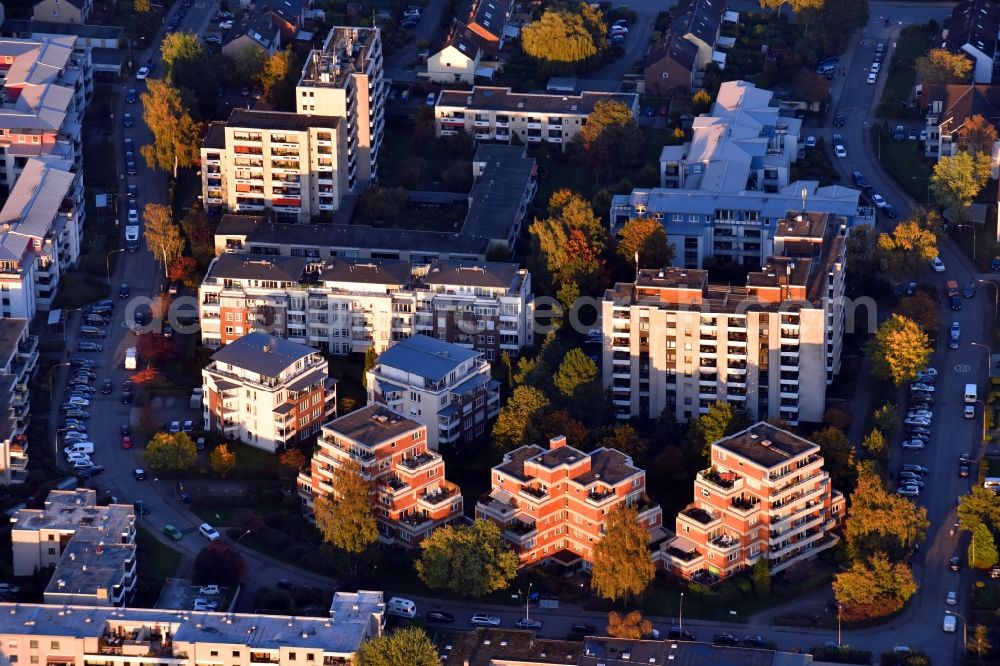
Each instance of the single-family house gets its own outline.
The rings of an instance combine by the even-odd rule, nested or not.
[[[644,68],[645,90],[647,94],[662,96],[677,88],[690,89],[697,86],[700,81],[700,75],[713,60],[726,8],[725,0],[681,0],[676,11],[676,15],[669,29],[660,41],[653,45],[647,56]]]
[[[993,0],[964,0],[954,7],[947,27],[942,34],[943,42],[942,47],[954,53],[965,53],[974,60],[973,82],[979,84],[990,84],[995,76],[998,44],[998,33],[1000,33],[1000,6]]]

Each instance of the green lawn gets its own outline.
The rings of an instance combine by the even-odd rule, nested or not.
[[[108,296],[108,290],[103,281],[91,280],[77,274],[67,273],[60,280],[59,288],[53,304],[54,308],[78,308]]]
[[[990,266],[992,258],[1000,253],[1000,244],[996,244],[997,220],[995,204],[989,204],[984,225],[975,225],[975,237],[969,227],[959,228],[952,232],[952,237],[967,255],[972,258],[975,249],[975,262],[981,272],[990,272]],[[996,192],[996,185],[994,180],[986,186],[985,191]],[[989,298],[993,296],[992,287],[984,286],[983,288]]]
[[[140,578],[153,582],[161,582],[165,579],[174,575],[182,557],[181,553],[164,544],[142,524],[136,524],[136,540],[138,552]]]
[[[918,202],[926,202],[928,198],[928,187],[932,170],[931,161],[923,156],[920,141],[892,141],[889,127],[881,124],[874,127],[872,133],[872,147],[882,164],[904,190]]]
[[[220,505],[200,504],[191,508],[202,520],[210,523],[217,528],[223,528],[233,526],[233,518],[236,513],[245,508],[251,508],[233,505]],[[253,511],[261,516],[284,510],[283,506],[279,503],[263,503],[252,506]]]
[[[896,42],[886,84],[877,111],[878,117],[917,117],[906,105],[911,95],[916,78],[915,60],[928,51],[934,33],[925,26],[910,26],[904,30]]]

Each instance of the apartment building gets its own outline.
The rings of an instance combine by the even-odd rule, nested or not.
[[[54,159],[72,164],[72,170],[79,172],[82,166],[82,142],[81,131],[85,110],[94,94],[93,73],[90,49],[80,46],[78,38],[73,35],[47,36],[34,39],[0,38],[0,186],[10,189],[30,158]]]
[[[476,504],[476,517],[495,521],[502,531],[504,538],[518,554],[523,567],[553,561],[568,569],[590,570],[595,544],[600,541],[607,516],[619,506],[625,505],[637,508],[639,524],[647,530],[651,548],[665,538],[660,506],[652,503],[646,494],[645,471],[635,466],[630,457],[614,449],[600,448],[587,454],[570,446],[563,435],[550,440],[547,448],[537,445],[526,445],[505,454],[503,461],[491,470],[491,491]]]
[[[316,617],[206,612],[195,613],[170,609],[109,608],[80,605],[0,604],[0,639],[5,647],[2,664],[46,663],[50,664],[146,662],[153,660],[178,666],[190,666],[223,659],[233,666],[269,663],[281,666],[297,666],[304,663],[328,666],[351,666],[361,642],[381,635],[384,624],[384,605],[381,592],[362,591],[357,593],[336,593],[329,617]]]
[[[379,28],[333,27],[321,49],[310,51],[296,90],[296,112],[302,114],[319,114],[341,118],[345,127],[347,189],[358,191],[370,182],[377,181],[377,161],[384,137],[385,105],[388,88],[383,76],[383,55]]]
[[[705,413],[710,405],[719,399],[744,406],[758,419],[781,419],[791,424],[823,420],[826,387],[840,370],[840,356],[845,325],[844,293],[846,226],[844,219],[807,213],[793,214],[781,222],[775,232],[775,255],[768,258],[760,271],[748,273],[746,287],[710,283],[707,271],[674,267],[638,270],[635,283],[619,283],[605,292],[601,307],[604,342],[603,382],[610,391],[618,418],[656,418],[666,409],[682,422]]]
[[[951,14],[942,33],[940,47],[956,54],[963,54],[973,61],[973,84],[989,84],[997,79],[997,70],[1000,65],[997,61],[998,45],[1000,38],[1000,8],[991,0],[963,0],[953,6]]]
[[[278,452],[295,445],[319,431],[320,425],[336,415],[336,381],[328,376],[328,363],[322,354],[315,349],[261,332],[248,331],[212,355],[210,363],[202,370],[204,423],[205,430],[218,433],[227,439],[238,440],[251,446],[272,452]]]
[[[79,258],[83,223],[85,219],[84,190],[80,171],[70,171],[71,165],[61,161],[32,158],[27,161],[10,194],[0,209],[0,316],[30,319],[39,311],[50,310],[62,276]]]
[[[21,483],[27,480],[27,471],[29,442],[26,432],[31,419],[29,382],[36,372],[38,357],[38,337],[29,334],[29,323],[26,319],[0,318],[0,486]]]
[[[414,547],[438,527],[463,520],[463,500],[459,487],[445,479],[445,463],[440,455],[427,448],[427,427],[381,404],[371,404],[324,425],[311,464],[311,471],[298,474],[298,491],[306,512],[311,515],[315,498],[337,494],[334,484],[334,471],[351,460],[360,466],[362,475],[372,486],[372,501],[375,507],[380,539],[383,543]]]
[[[920,101],[925,111],[926,139],[924,143],[924,156],[933,158],[950,157],[966,147],[968,139],[966,125],[967,121],[974,116],[982,116],[986,121],[995,126],[1000,122],[1000,85],[942,85],[933,84],[921,86]],[[992,178],[1000,176],[1000,141],[994,141],[992,149]]]
[[[639,108],[639,95],[634,93],[610,93],[585,91],[578,95],[555,93],[513,93],[510,88],[474,86],[471,91],[442,90],[435,103],[436,133],[438,137],[454,135],[463,130],[478,141],[495,141],[501,143],[510,143],[512,135],[517,135],[523,144],[546,142],[564,148],[577,135],[598,102],[608,100],[622,102],[637,117]]]
[[[258,212],[270,208],[276,220],[284,222],[308,222],[315,216],[330,215],[340,207],[341,199],[347,191],[346,138],[340,117],[234,109],[227,122],[213,122],[201,146],[203,192],[208,211]]]
[[[213,259],[199,290],[202,344],[218,348],[255,329],[336,355],[363,353],[372,346],[380,354],[393,342],[420,333],[483,351],[487,361],[498,360],[504,352],[516,357],[521,347],[531,344],[533,303],[529,273],[512,263],[440,261],[422,267],[406,261],[332,257],[324,261],[298,256],[226,254]]]
[[[711,444],[711,466],[697,473],[694,483],[694,501],[676,516],[676,536],[662,545],[665,564],[683,577],[710,583],[729,577],[753,565],[761,557],[767,557],[772,576],[838,544],[839,538],[832,532],[845,517],[845,498],[841,492],[833,489],[818,445],[766,422],[760,422],[740,432]]]
[[[384,404],[422,424],[427,428],[427,440],[430,450],[437,451],[443,445],[466,443],[484,434],[499,412],[499,383],[491,379],[491,369],[482,352],[442,340],[419,334],[396,342],[379,356],[377,365],[366,374],[368,401]]]
[[[34,4],[32,17],[36,20],[68,24],[83,24],[87,22],[93,9],[93,0],[41,0]]]
[[[691,141],[681,146],[664,146],[660,159],[660,187],[635,189],[631,194],[613,196],[611,210],[611,229],[614,233],[631,219],[653,219],[662,222],[669,242],[676,250],[676,263],[687,268],[701,268],[707,256],[723,264],[756,268],[774,252],[774,229],[791,210],[833,214],[845,218],[849,227],[874,221],[874,207],[863,205],[858,190],[840,186],[821,187],[818,181],[792,181],[792,167],[797,158],[802,129],[800,120],[783,115],[772,93],[744,81],[723,82],[711,113],[694,119]]]
[[[132,543],[118,543],[86,542],[72,538],[42,595],[46,604],[73,604],[91,606],[121,606],[129,602],[135,589],[137,578],[136,544]]]

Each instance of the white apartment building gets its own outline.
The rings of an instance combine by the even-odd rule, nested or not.
[[[454,135],[463,130],[478,141],[495,141],[509,144],[513,133],[525,144],[546,142],[564,147],[577,135],[598,102],[608,100],[622,102],[637,117],[639,109],[639,95],[634,93],[610,93],[585,91],[578,95],[555,93],[513,93],[510,88],[474,86],[471,91],[442,90],[435,103],[436,133],[438,137]]]
[[[309,222],[311,218],[336,211],[347,189],[346,138],[339,117],[234,109],[228,121],[212,123],[201,147],[203,190],[206,204],[211,211],[258,212],[270,207],[276,220],[284,222]]]
[[[660,187],[636,189],[630,194],[613,196],[611,210],[611,232],[615,232],[632,218],[651,218],[662,222],[669,242],[675,248],[676,263],[687,268],[701,268],[706,257],[713,257],[718,261],[757,269],[774,251],[774,229],[790,210],[827,213],[846,218],[848,226],[874,222],[874,208],[863,205],[858,190],[840,186],[821,187],[818,181],[792,181],[791,171],[798,154],[802,130],[800,119],[783,115],[772,93],[744,81],[723,82],[711,113],[694,118],[691,141],[680,146],[664,146],[660,159]]]
[[[328,363],[321,353],[312,348],[260,332],[251,332],[231,342],[214,354],[210,363],[202,370],[204,429],[270,452],[279,452],[319,431],[321,425],[336,416],[336,383],[329,375]]]
[[[11,188],[29,158],[50,158],[71,163],[77,172],[82,167],[82,142],[81,131],[85,110],[93,95],[93,76],[90,49],[79,46],[77,37],[69,34],[31,39],[0,38],[0,186]]]
[[[361,591],[356,593],[337,592],[328,617],[285,616],[254,614],[179,611],[174,609],[111,608],[80,605],[0,604],[0,641],[5,647],[0,663],[6,666],[13,664],[155,663],[187,666],[222,661],[231,666],[246,666],[263,663],[291,666],[314,664],[318,666],[351,666],[361,642],[382,635],[385,607],[382,592]]]
[[[376,366],[366,374],[366,385],[369,404],[376,402],[384,404],[426,426],[428,447],[436,452],[442,444],[466,443],[484,434],[499,412],[500,384],[491,378],[491,368],[481,352],[421,334],[396,342],[380,355]]]
[[[83,223],[85,217],[84,194],[81,172],[68,170],[70,164],[60,161],[33,158],[28,160],[0,212],[0,316],[30,319],[39,311],[49,310],[56,294],[61,277],[79,258]]]
[[[618,419],[656,418],[667,409],[681,422],[705,413],[712,403],[721,400],[745,406],[755,419],[781,419],[791,424],[823,420],[826,387],[839,371],[842,340],[845,324],[844,291],[846,222],[832,217],[806,214],[783,221],[775,232],[775,256],[769,257],[760,271],[748,274],[746,287],[709,284],[707,271],[681,268],[639,269],[636,283],[619,283],[605,293],[601,307],[604,344],[603,383],[610,390]]]
[[[38,336],[29,335],[28,319],[0,318],[0,486],[21,483],[27,479],[27,471],[29,442],[26,433],[31,418],[29,382],[35,372],[39,354],[37,350]]]
[[[483,351],[487,361],[498,360],[504,352],[516,357],[521,347],[531,344],[533,304],[530,275],[516,264],[496,262],[435,261],[428,266],[405,261],[331,257],[324,261],[309,258],[226,253],[213,260],[199,289],[202,344],[213,347],[224,345],[252,330],[259,330],[336,355],[365,352],[371,346],[380,354],[393,342],[421,333]]]
[[[322,48],[312,50],[307,58],[301,77],[296,87],[296,112],[300,114],[317,114],[342,118],[346,127],[346,154],[347,188],[354,191],[377,179],[377,162],[384,135],[385,108],[388,86],[383,77],[383,55],[379,28],[333,27]]]
[[[137,549],[134,543],[118,543],[88,542],[77,539],[71,539],[43,594],[44,601],[48,604],[75,604],[91,606],[119,606],[129,603],[136,586],[137,576]]]

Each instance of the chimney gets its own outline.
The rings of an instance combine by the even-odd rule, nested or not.
[[[562,447],[567,445],[567,440],[565,435],[558,435],[550,439],[549,446],[550,450],[554,450]]]

